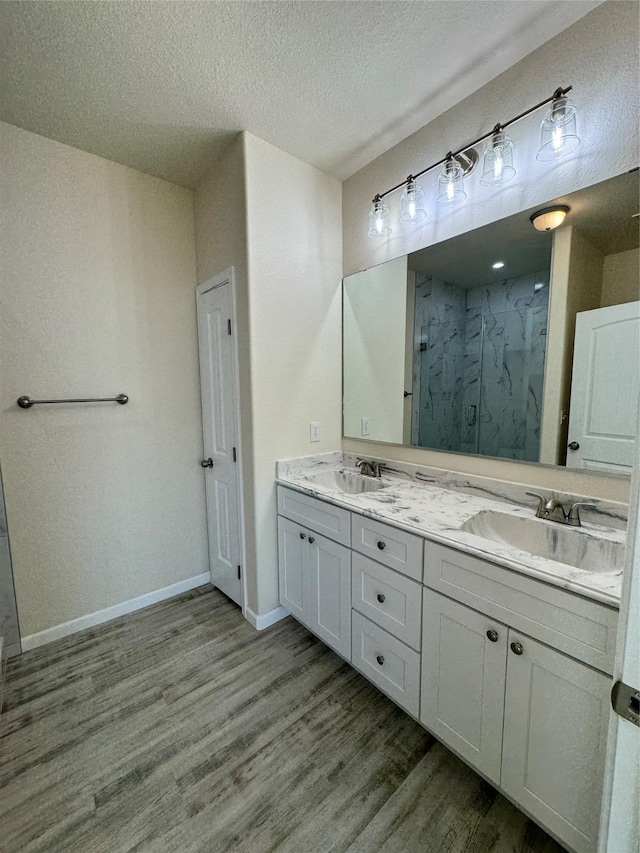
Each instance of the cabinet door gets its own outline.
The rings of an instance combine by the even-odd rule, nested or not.
[[[506,793],[519,803],[562,841],[578,853],[596,851],[603,778],[611,679],[601,673],[538,642],[510,630],[507,672],[502,771],[502,786]]]
[[[423,599],[423,634],[420,721],[439,738],[496,784],[500,784],[500,777],[508,629],[499,622],[425,588]]]
[[[351,553],[349,549],[311,531],[309,532],[307,548],[310,571],[310,616],[309,627],[328,645],[349,660],[351,656]]]
[[[310,599],[308,554],[309,548],[307,531],[299,525],[285,518],[278,517],[279,586],[280,603],[304,624],[309,625],[310,619]]]

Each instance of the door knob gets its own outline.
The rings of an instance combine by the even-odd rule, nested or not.
[[[214,463],[211,457],[208,458],[203,460],[202,460],[200,464],[202,468],[213,468],[214,464]]]
[[[573,451],[574,451],[578,450],[580,446],[578,442],[577,441],[573,441],[568,444],[568,448]]]

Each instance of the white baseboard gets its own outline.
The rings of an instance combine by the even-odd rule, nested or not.
[[[264,614],[259,615],[254,613],[248,606],[245,609],[245,617],[253,627],[260,631],[265,629],[280,621],[290,615],[289,611],[282,606],[280,606]]]
[[[33,649],[61,638],[114,619],[157,603],[211,582],[210,573],[204,573],[188,579],[72,620],[21,638],[23,652]]]

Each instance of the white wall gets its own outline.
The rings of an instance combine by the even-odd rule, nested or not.
[[[410,252],[614,176],[637,165],[638,67],[638,19],[636,3],[609,0],[481,89],[353,175],[343,186],[343,270],[346,275]],[[443,156],[447,151],[491,129],[496,121],[505,120],[552,93],[558,86],[574,85],[572,96],[579,108],[581,147],[568,161],[550,165],[535,161],[540,113],[520,122],[511,132],[517,147],[517,177],[502,190],[480,187],[478,172],[467,183],[468,199],[459,209],[444,213],[434,207],[436,174],[427,175],[422,181],[430,214],[425,225],[414,233],[403,231],[398,220],[399,194],[390,197],[393,233],[389,239],[377,240],[367,235],[367,216],[373,195],[405,179],[407,175]],[[623,500],[628,496],[628,481],[560,469],[545,469],[519,463],[488,461],[464,456],[416,449],[381,447],[345,439],[344,450],[381,455],[449,469],[540,485],[561,490]]]
[[[407,311],[407,257],[401,257],[349,277],[344,283],[344,435],[361,436],[361,420],[365,417],[369,419],[369,434],[378,440],[403,443],[405,399],[401,396],[405,381],[405,370]]]
[[[23,637],[208,571],[203,478],[198,463],[202,448],[195,310],[195,266],[192,192],[9,125],[2,125],[2,198],[4,211],[0,330],[0,443],[19,612]],[[16,406],[16,397],[110,396],[120,391],[130,395],[130,404],[43,406],[24,411]]]
[[[253,492],[255,504],[254,537],[259,546],[256,553],[257,613],[264,613],[279,605],[278,588],[275,476],[275,460],[340,448],[341,434],[341,183],[252,135],[244,133],[246,171],[251,386],[253,409]],[[309,422],[321,422],[321,442],[310,444]]]

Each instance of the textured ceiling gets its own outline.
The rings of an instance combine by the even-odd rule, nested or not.
[[[195,185],[229,137],[244,129],[342,180],[475,90],[598,5],[601,0],[473,0],[466,2],[339,0],[232,2],[136,2],[0,1],[2,92],[0,118],[10,123],[191,188]]]

